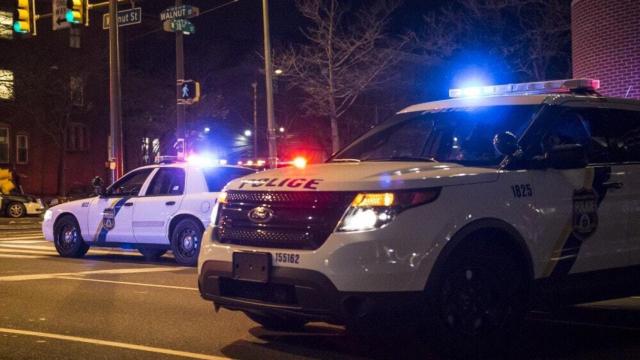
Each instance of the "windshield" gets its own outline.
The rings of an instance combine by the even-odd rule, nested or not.
[[[329,161],[340,161],[344,159],[364,161],[429,161],[452,162],[476,166],[490,166],[499,164],[503,157],[493,147],[493,138],[496,134],[508,131],[520,138],[540,106],[536,105],[518,105],[516,106],[502,106],[450,109],[441,110],[434,112],[415,113],[398,115],[363,136],[337,154]]]

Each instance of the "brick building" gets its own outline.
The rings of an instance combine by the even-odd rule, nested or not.
[[[601,81],[601,93],[607,96],[624,97],[640,99],[640,0],[573,0],[572,5],[572,44],[573,76],[577,78],[595,78]]]
[[[99,62],[92,61],[103,57],[106,41],[99,28],[90,30],[82,29],[82,34],[68,29],[52,32],[51,21],[47,19],[38,22],[38,35],[30,38],[18,38],[11,31],[13,9],[11,4],[0,5],[0,168],[10,169],[19,176],[19,184],[26,193],[35,194],[47,198],[71,193],[87,186],[92,177],[98,175],[104,177],[108,174],[106,170],[108,122],[108,73],[103,72],[107,58]],[[42,9],[46,9],[47,2],[38,2]],[[60,112],[62,104],[67,108]]]

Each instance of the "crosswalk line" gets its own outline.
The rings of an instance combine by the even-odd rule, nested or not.
[[[0,258],[8,258],[27,259],[39,259],[46,258],[46,256],[36,255],[31,255],[11,254],[6,254],[0,253]]]
[[[20,249],[43,250],[56,250],[54,249],[52,242],[50,246],[42,245],[25,245],[6,243],[0,243],[0,248],[13,249]],[[119,249],[115,249],[111,250],[107,249],[96,249],[92,248],[88,251],[91,253],[98,254],[134,254],[139,255],[135,250]]]
[[[57,253],[54,248],[50,250],[52,251],[34,250],[15,249],[13,248],[1,248],[0,246],[0,253],[11,253],[26,254],[47,255],[57,255]]]

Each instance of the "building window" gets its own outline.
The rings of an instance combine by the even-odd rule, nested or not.
[[[84,106],[84,93],[83,78],[75,76],[71,76],[70,79],[69,90],[70,88],[70,98],[72,105],[79,106]]]
[[[0,100],[14,100],[14,75],[13,71],[0,69]]]
[[[76,124],[70,124],[67,133],[66,146],[66,150],[71,151],[88,151],[89,147],[88,129],[86,125],[80,124],[74,123]]]
[[[13,39],[13,13],[6,11],[0,11],[0,39]]]
[[[0,163],[9,163],[9,128],[7,127],[0,127]]]
[[[16,140],[16,164],[28,164],[28,150],[29,148],[28,135],[17,135]]]

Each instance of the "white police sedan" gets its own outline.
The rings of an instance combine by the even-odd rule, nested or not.
[[[46,211],[42,227],[45,238],[49,241],[53,241],[59,254],[64,257],[83,257],[91,246],[136,248],[148,259],[158,258],[171,249],[177,262],[184,265],[196,265],[202,233],[210,221],[210,213],[219,192],[225,184],[231,180],[254,172],[254,170],[235,166],[197,166],[186,163],[172,163],[140,167],[128,173],[97,196],[61,204]]]

